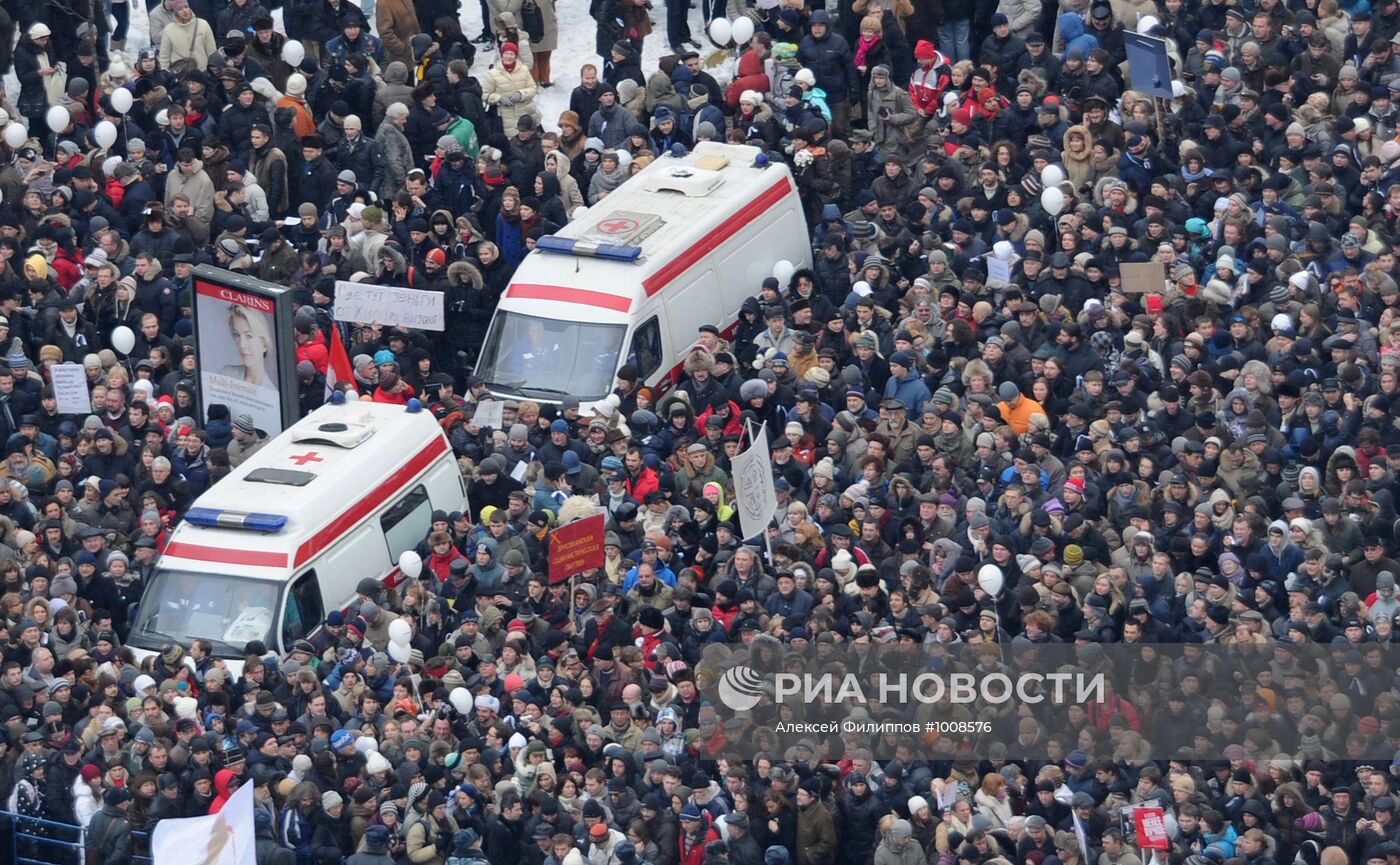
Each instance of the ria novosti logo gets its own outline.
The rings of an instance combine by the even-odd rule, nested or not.
[[[720,678],[718,684],[718,692],[721,702],[731,710],[745,712],[750,710],[758,704],[763,692],[763,680],[758,672],[747,666],[739,665],[725,671]]]

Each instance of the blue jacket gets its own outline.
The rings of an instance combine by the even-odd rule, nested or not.
[[[901,379],[895,379],[892,375],[885,383],[884,398],[897,398],[904,402],[911,418],[919,418],[923,412],[924,404],[933,398],[927,385],[917,373],[911,370]]]

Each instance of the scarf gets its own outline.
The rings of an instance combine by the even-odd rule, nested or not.
[[[854,65],[858,68],[867,66],[866,59],[867,53],[873,49],[881,40],[880,36],[867,37],[863,35],[858,39],[857,47],[854,56]]]

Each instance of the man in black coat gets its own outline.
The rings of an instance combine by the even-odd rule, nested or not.
[[[335,194],[337,174],[336,168],[325,156],[326,143],[323,137],[318,134],[306,135],[300,141],[304,161],[297,176],[294,199],[295,204],[309,203],[322,210]]]
[[[118,211],[130,237],[140,231],[144,223],[144,212],[147,208],[148,203],[160,200],[151,184],[144,179],[138,163],[124,162],[116,167],[114,175],[124,188],[123,198]]]
[[[86,355],[95,351],[100,347],[94,328],[79,315],[75,299],[70,296],[60,300],[58,317],[51,326],[44,341],[59,348],[65,362],[81,363]]]
[[[479,466],[480,478],[472,484],[468,496],[472,511],[473,522],[479,521],[481,510],[487,506],[494,506],[499,509],[508,509],[510,493],[524,488],[520,482],[504,473],[504,460],[500,457],[493,455],[483,460]]]

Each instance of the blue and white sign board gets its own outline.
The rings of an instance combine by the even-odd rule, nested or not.
[[[1172,74],[1165,41],[1159,38],[1141,35],[1133,32],[1123,32],[1130,74],[1132,90],[1166,99],[1173,99],[1172,84]]]

